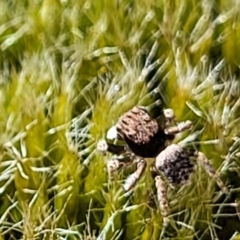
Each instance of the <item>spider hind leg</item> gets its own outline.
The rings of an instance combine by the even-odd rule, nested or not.
[[[219,187],[225,194],[229,194],[229,192],[228,190],[220,178],[219,174],[214,168],[208,158],[201,152],[196,152],[197,159],[202,165],[206,171],[209,176],[214,179]]]

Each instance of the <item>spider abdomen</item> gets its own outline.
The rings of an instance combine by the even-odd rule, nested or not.
[[[174,144],[172,144],[167,147],[157,156],[155,166],[156,164],[156,169],[161,172],[171,185],[176,186],[176,185],[185,183],[189,178],[191,174],[194,170],[194,165],[192,161],[192,159],[195,155],[195,150],[193,149],[182,148],[181,146]]]

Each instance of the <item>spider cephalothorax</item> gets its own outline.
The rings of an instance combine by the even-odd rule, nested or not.
[[[189,178],[194,169],[194,160],[200,162],[206,170],[209,175],[214,178],[221,189],[227,193],[227,191],[218,174],[214,169],[209,161],[204,154],[192,148],[188,148],[175,144],[170,143],[176,134],[191,128],[192,124],[191,121],[187,121],[178,123],[175,118],[173,110],[169,109],[165,109],[158,120],[151,117],[145,108],[141,106],[137,106],[122,115],[118,120],[117,124],[108,131],[107,138],[98,142],[97,149],[103,153],[107,151],[115,154],[111,160],[109,160],[107,166],[109,177],[112,181],[114,171],[127,164],[136,163],[137,167],[136,171],[127,178],[123,187],[126,192],[130,192],[142,175],[146,167],[146,163],[144,158],[151,158],[155,157],[155,162],[152,170],[155,176],[155,183],[157,190],[157,196],[160,208],[163,216],[164,222],[167,222],[168,208],[168,204],[164,180],[166,180],[173,187],[177,185],[185,183]],[[122,144],[117,144],[119,140]]]
[[[166,140],[172,140],[174,136],[170,134],[168,135],[164,133],[164,127],[159,124],[156,119],[151,118],[145,108],[141,107],[134,107],[134,108],[122,115],[119,119],[116,125],[117,131],[120,136],[124,139],[126,143],[133,153],[139,156],[144,157],[155,157],[159,152],[165,148],[165,144]]]

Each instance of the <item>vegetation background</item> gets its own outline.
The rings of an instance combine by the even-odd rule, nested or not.
[[[233,239],[240,239],[239,204],[240,130],[240,2],[236,0],[152,0],[144,1],[122,0],[7,0],[0,3],[0,156],[0,239],[144,239]],[[147,170],[131,197],[120,198],[119,191],[121,184],[127,173],[120,173],[113,185],[108,185],[106,162],[111,156],[102,157],[95,149],[97,141],[105,136],[107,129],[113,125],[121,114],[135,105],[156,105],[161,101],[160,108],[167,107],[173,108],[179,120],[191,119],[195,125],[192,130],[178,136],[175,140],[195,145],[208,156],[231,192],[230,196],[225,196],[201,168],[197,168],[191,182],[186,186],[168,192],[171,210],[171,222],[168,228],[163,228],[161,214],[156,203],[154,183]]]

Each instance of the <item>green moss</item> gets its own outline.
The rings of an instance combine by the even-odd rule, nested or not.
[[[239,79],[239,4],[235,1],[220,0],[202,1],[109,1],[33,0],[18,1],[14,0],[0,3],[0,151],[0,239],[159,239],[161,235],[173,239],[238,239],[239,221],[235,207],[239,197],[239,105],[240,90]],[[176,136],[175,142],[184,141],[195,146],[205,153],[219,171],[222,178],[233,192],[228,199],[220,193],[213,180],[208,177],[203,169],[197,168],[190,185],[168,192],[172,216],[170,225],[166,230],[162,225],[162,218],[156,203],[154,182],[147,170],[131,197],[121,197],[121,182],[127,173],[120,172],[113,184],[108,183],[106,163],[111,156],[102,157],[95,150],[96,142],[105,136],[107,129],[113,125],[121,114],[135,105],[149,105],[159,103],[159,99],[161,103],[160,108],[169,107],[173,108],[179,120],[191,119],[194,124],[192,131]],[[70,129],[76,131],[73,142],[68,139]],[[226,223],[227,218],[231,224],[231,228]]]

